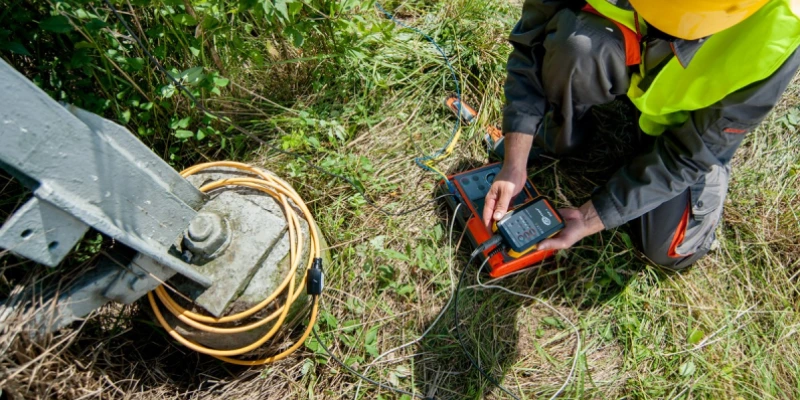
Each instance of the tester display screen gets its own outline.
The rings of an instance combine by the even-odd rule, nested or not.
[[[541,199],[529,205],[517,210],[513,213],[497,223],[498,230],[513,250],[517,252],[523,252],[545,239],[563,227],[563,223],[553,212],[544,199]]]

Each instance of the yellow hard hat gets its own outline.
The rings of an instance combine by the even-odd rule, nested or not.
[[[632,6],[647,23],[668,34],[678,38],[692,40],[702,38],[724,30],[744,20],[753,14],[770,0],[629,0]]]

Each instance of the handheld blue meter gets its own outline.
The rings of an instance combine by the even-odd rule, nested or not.
[[[502,236],[504,241],[509,248],[508,254],[513,257],[518,257],[535,249],[540,242],[560,232],[565,225],[561,217],[545,197],[539,197],[511,211],[496,223],[497,232]]]

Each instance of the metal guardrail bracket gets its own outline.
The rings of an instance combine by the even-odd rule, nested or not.
[[[34,197],[21,207],[0,229],[0,247],[8,249],[13,253],[51,267],[57,266],[85,234],[89,227],[78,219],[56,207]]]

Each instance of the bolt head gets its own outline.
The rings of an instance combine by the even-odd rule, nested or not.
[[[227,223],[223,217],[217,214],[209,212],[199,212],[191,222],[184,236],[183,243],[185,247],[195,255],[207,258],[211,257],[227,244],[229,235],[229,228]]]
[[[194,241],[204,241],[211,235],[215,228],[215,225],[220,226],[221,224],[221,219],[218,215],[209,213],[199,213],[190,223],[188,230],[188,238]]]

